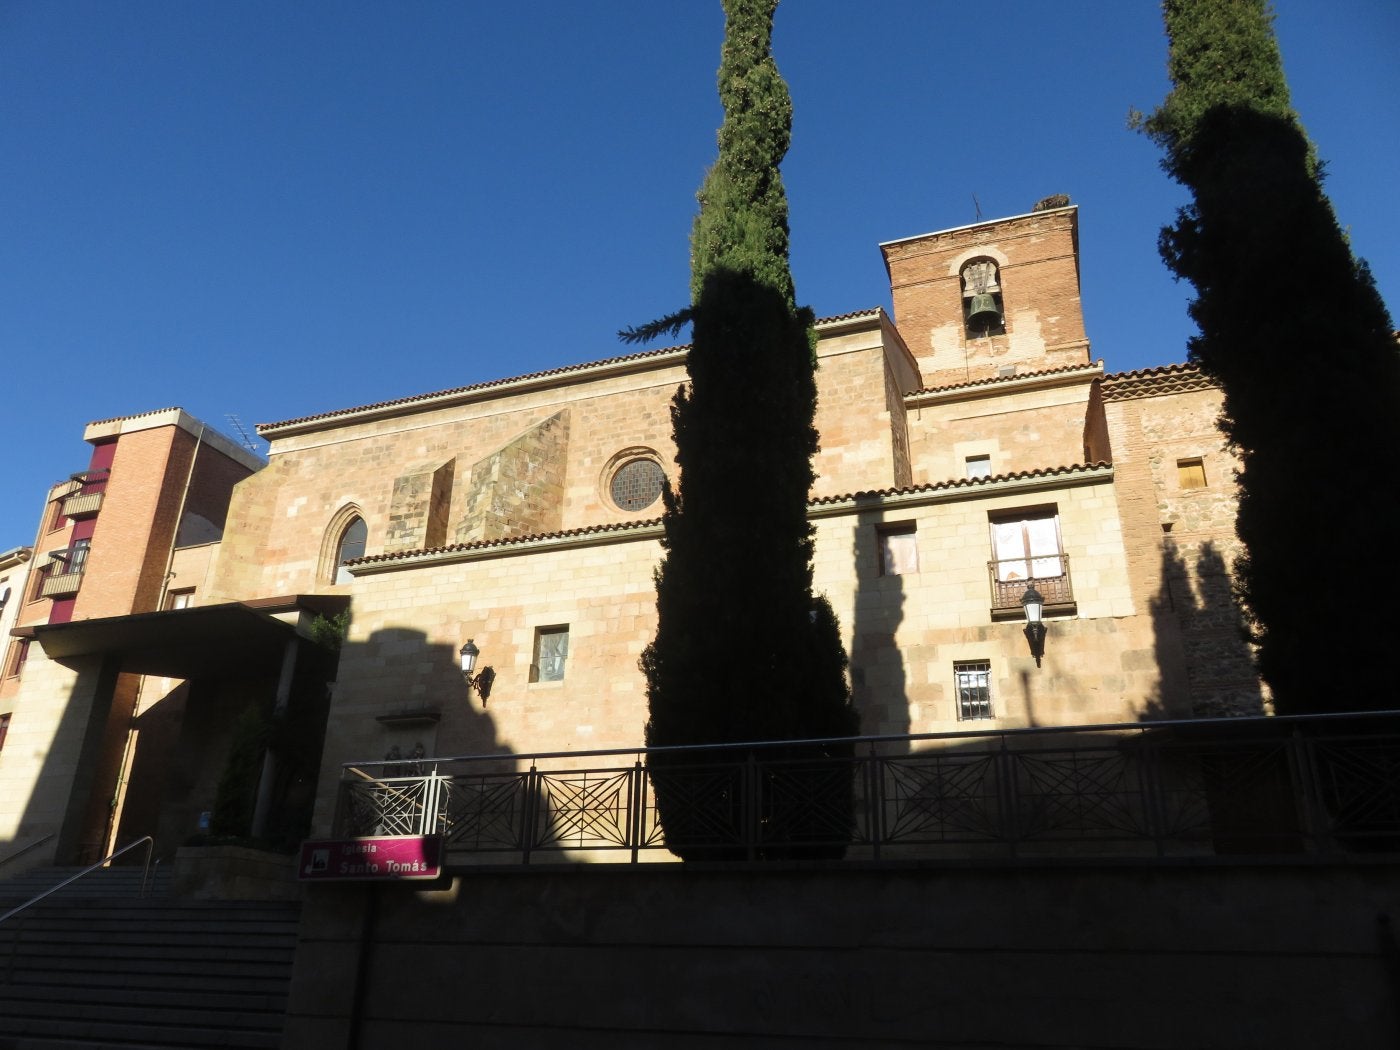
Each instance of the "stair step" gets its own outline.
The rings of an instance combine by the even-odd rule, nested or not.
[[[281,1043],[281,1024],[276,1030],[244,1031],[204,1027],[170,1026],[153,1023],[126,1023],[87,1021],[72,1022],[6,1016],[6,1039],[21,1048],[27,1045],[18,1039],[27,1037],[32,1048],[49,1047],[53,1043],[36,1041],[59,1039],[80,1045],[83,1040],[99,1046],[128,1048],[131,1043],[141,1047],[180,1048],[184,1050],[200,1050],[231,1047],[252,1050],[275,1050]]]
[[[250,1013],[283,1012],[286,1004],[286,994],[245,992],[228,990],[222,986],[217,990],[191,990],[162,983],[142,992],[139,997],[133,997],[131,989],[87,986],[77,990],[70,986],[59,984],[26,984],[18,986],[0,984],[0,1003],[26,1002],[30,1013],[39,1014],[43,1006],[54,1003],[64,1008],[76,1002],[95,1005],[106,1004],[129,1006],[134,1002],[151,1003],[169,1002],[177,1007],[207,1011],[235,1011]],[[14,1012],[11,1006],[0,1012],[7,1016]]]
[[[284,995],[290,982],[290,970],[269,968],[257,973],[233,973],[218,975],[215,981],[208,975],[192,975],[185,969],[150,972],[129,972],[109,976],[100,984],[104,989],[132,993],[143,993],[168,989],[197,993],[212,993],[221,992],[247,994]],[[68,987],[72,994],[97,986],[92,974],[62,969],[43,971],[29,971],[15,974],[10,986],[17,989],[31,987]]]
[[[72,897],[57,893],[0,925],[0,1048],[7,1050],[95,1050],[99,1047],[145,1050],[278,1047],[286,1009],[301,906],[296,901],[200,901],[101,893]],[[101,874],[105,891],[122,882],[139,890],[139,879]],[[66,876],[52,870],[41,877],[50,884]],[[17,894],[15,881],[9,882],[0,895]]]
[[[274,1009],[260,1011],[195,1009],[173,1002],[130,1002],[125,1004],[79,1001],[72,1001],[59,1005],[46,1001],[11,1001],[6,1004],[6,1022],[16,1019],[67,1021],[75,1023],[158,1024],[163,1026],[216,1027],[240,1031],[251,1029],[260,1030],[281,1026],[285,1003]]]

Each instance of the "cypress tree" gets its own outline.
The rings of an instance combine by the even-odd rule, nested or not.
[[[853,736],[858,726],[845,681],[846,658],[835,617],[826,600],[812,595],[813,538],[806,507],[814,477],[816,382],[810,311],[797,308],[788,259],[787,200],[778,167],[791,141],[791,100],[770,51],[775,0],[724,0],[726,30],[718,79],[724,114],[717,157],[698,194],[700,209],[692,230],[692,306],[667,320],[623,336],[645,337],[690,321],[694,331],[688,363],[689,384],[677,390],[671,412],[680,476],[679,490],[664,492],[664,558],[656,572],[658,632],[640,660],[647,681],[649,747]],[[658,804],[669,847],[685,858],[725,856],[686,846],[694,840],[695,824],[683,825],[683,814],[695,814],[694,800],[658,782]],[[710,796],[711,810],[699,818],[723,840],[735,814],[752,804],[735,781],[727,781]],[[850,775],[842,768],[845,787],[827,800],[847,813],[835,823],[849,829]],[[652,756],[653,770],[697,760],[663,754]]]
[[[1190,360],[1219,382],[1225,395],[1221,425],[1242,463],[1237,531],[1245,552],[1235,562],[1236,587],[1251,620],[1261,673],[1272,689],[1278,713],[1381,709],[1395,706],[1387,653],[1393,637],[1392,618],[1379,596],[1391,587],[1381,556],[1392,549],[1400,520],[1400,444],[1393,426],[1400,400],[1400,359],[1389,316],[1364,263],[1355,258],[1322,187],[1322,168],[1292,106],[1266,0],[1165,0],[1172,91],[1141,127],[1165,151],[1163,166],[1193,197],[1159,239],[1163,259],[1197,294],[1189,309],[1200,333],[1189,341]]]

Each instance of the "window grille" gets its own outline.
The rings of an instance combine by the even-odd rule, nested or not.
[[[955,662],[954,668],[959,720],[988,719],[993,717],[990,693],[990,663],[986,661]]]

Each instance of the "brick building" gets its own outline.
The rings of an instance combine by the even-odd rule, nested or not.
[[[202,589],[221,535],[232,487],[262,465],[259,459],[178,408],[88,424],[82,437],[92,446],[86,466],[50,490],[42,513],[27,582],[10,597],[15,606],[0,700],[9,725],[0,759],[0,841],[30,842],[52,836],[52,852],[67,859],[101,856],[122,817],[123,784],[130,776],[144,726],[146,751],[186,692],[175,681],[141,677],[135,653],[129,663],[115,654],[133,640],[130,631],[77,647],[43,639],[46,632],[63,626],[71,635],[93,624],[131,623],[159,609],[190,606]]]
[[[820,450],[809,511],[816,533],[815,580],[840,616],[864,733],[877,734],[1131,721],[1165,715],[1259,712],[1263,698],[1240,638],[1225,569],[1234,553],[1234,464],[1215,425],[1221,394],[1187,365],[1110,375],[1090,354],[1079,298],[1077,208],[1054,200],[1030,213],[883,244],[895,316],[874,308],[817,322]],[[214,764],[235,698],[284,691],[297,627],[313,614],[349,607],[352,617],[328,717],[314,828],[328,827],[340,763],[422,751],[438,755],[628,748],[640,745],[647,707],[637,659],[655,631],[653,568],[660,555],[660,485],[676,480],[668,403],[685,375],[686,347],[673,347],[263,425],[270,462],[235,485],[216,555],[197,571],[192,609],[157,614],[165,637],[180,624],[190,647],[214,654],[236,636],[259,671],[231,686],[227,661],[176,658],[170,643],[120,623],[55,625],[34,632],[49,656],[92,665],[79,677],[96,682],[103,658],[185,679],[193,695],[210,696],[198,750]],[[211,806],[212,777],[166,771],[166,783],[125,830],[159,827],[167,846]],[[69,618],[126,616],[169,603],[159,579],[141,575],[134,556],[121,584],[142,598],[118,609],[116,582],[102,584],[103,608],[76,606]],[[1041,660],[1028,647],[1021,599],[1032,586],[1044,596],[1048,635]],[[494,675],[484,698],[467,691],[457,652],[471,638]],[[738,501],[758,478],[735,478]]]

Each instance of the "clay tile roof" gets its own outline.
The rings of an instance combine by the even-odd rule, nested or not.
[[[1099,360],[1092,363],[1068,365],[1056,368],[1030,372],[1021,372],[1014,375],[993,377],[935,387],[926,387],[908,393],[904,396],[917,396],[922,394],[945,393],[958,390],[1007,384],[1028,379],[1102,368],[1103,362]]]
[[[689,349],[686,345],[661,348],[584,363],[551,369],[459,387],[357,406],[269,423],[260,423],[255,426],[260,435],[280,428],[318,420],[326,420],[358,413],[442,399],[516,383],[566,374],[621,363],[658,357]]]
[[[659,525],[663,519],[658,517],[626,522],[609,523],[567,530],[461,543],[423,549],[416,549],[368,556],[347,561],[346,565],[359,565],[388,562],[430,554],[438,554],[514,546],[526,543],[580,537],[589,535],[635,531]]]
[[[525,544],[606,534],[648,530],[661,525],[663,518],[656,517],[634,521],[609,523],[568,530],[533,534],[372,555],[348,561],[347,565],[354,566],[398,561],[429,555],[513,547]],[[1002,474],[981,478],[962,478],[921,485],[864,491],[814,498],[807,503],[811,508],[864,499],[986,487],[998,482],[1054,477],[1080,473],[1090,469],[1110,467],[1105,461],[1091,464],[1077,464]]]
[[[260,435],[273,432],[284,427],[356,414],[444,399],[460,395],[485,391],[498,387],[620,364],[665,356],[690,350],[690,344],[681,344],[646,351],[493,380],[475,384],[341,409],[273,422],[257,424],[255,428]],[[882,308],[875,308],[815,319],[815,324],[820,325],[868,316],[878,316]]]
[[[874,308],[817,318],[814,324],[821,325],[859,318],[879,316],[883,308]]]
[[[164,408],[152,410],[145,412],[88,422],[87,426],[97,426],[111,423],[137,419],[174,411],[183,411],[177,405]]]
[[[1106,375],[1103,380],[1102,393],[1105,400],[1123,400],[1171,394],[1212,388],[1217,385],[1197,367],[1190,364],[1172,364],[1163,366]]]
[[[959,478],[913,486],[869,490],[817,498],[810,501],[808,506],[817,506],[834,504],[867,498],[877,498],[952,490],[961,488],[972,489],[989,486],[998,482],[1052,477],[1078,473],[1089,469],[1111,466],[1106,461],[1089,464],[1075,464],[994,475],[980,478]]]

